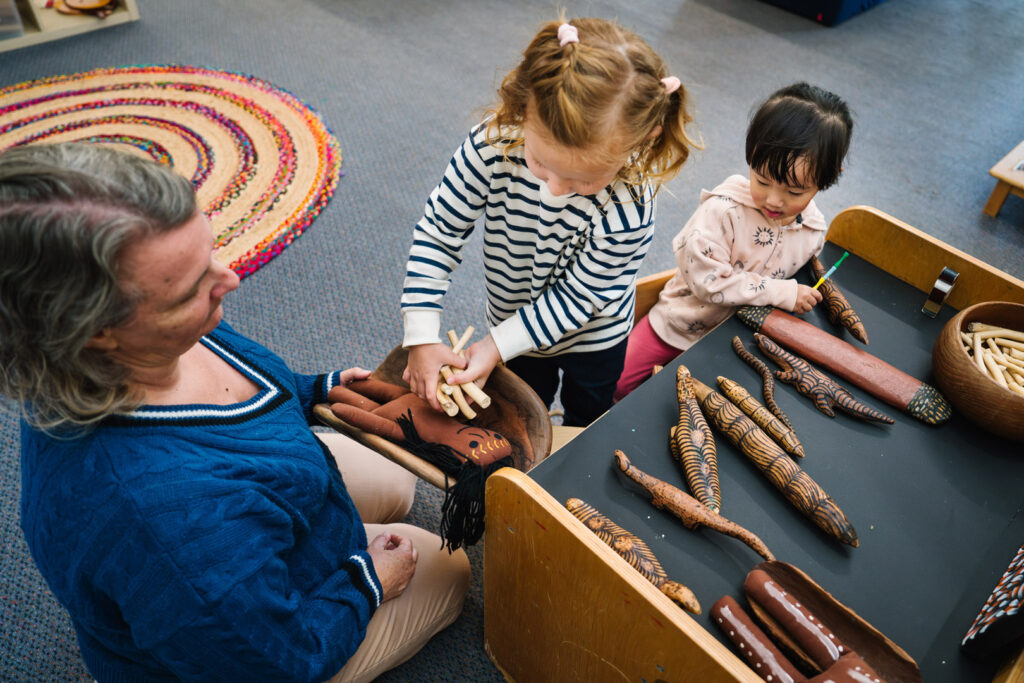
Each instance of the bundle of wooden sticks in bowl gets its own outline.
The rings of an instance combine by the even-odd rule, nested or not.
[[[995,433],[1024,442],[1024,304],[1005,302],[983,302],[964,309],[948,322],[937,338],[933,352],[933,368],[938,386],[956,409],[977,424]]]
[[[466,399],[467,395],[472,401],[483,410],[491,405],[491,398],[479,387],[474,383],[454,384],[450,381],[455,372],[449,365],[443,365],[440,370],[440,374],[437,392],[438,401],[446,414],[452,417],[461,412],[466,419],[474,419],[477,415]],[[447,335],[454,352],[465,358],[464,348],[474,332],[474,326],[468,326],[461,337],[456,334],[455,330],[449,330]]]

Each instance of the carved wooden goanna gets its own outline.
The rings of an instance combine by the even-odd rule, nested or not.
[[[792,424],[788,417],[777,404],[774,397],[774,377],[770,368],[762,361],[745,348],[740,338],[736,335],[732,341],[732,347],[739,357],[761,375],[763,384],[762,391],[766,407],[778,418],[788,426],[792,428]]]
[[[684,585],[670,580],[657,558],[643,540],[613,522],[590,505],[578,498],[570,498],[566,503],[566,508],[600,539],[614,550],[635,569],[663,593],[682,607],[693,614],[701,614],[701,608],[694,592]]]
[[[844,327],[857,339],[866,345],[869,343],[865,326],[846,298],[835,284],[832,279],[827,279],[819,286],[819,292],[822,294],[827,316],[832,324]],[[808,263],[814,275],[815,282],[825,275],[826,269],[817,257],[812,257]]]
[[[678,366],[676,383],[679,414],[678,423],[670,431],[671,451],[674,457],[683,467],[685,478],[694,497],[714,512],[719,514],[721,507],[721,495],[718,474],[716,445],[713,434],[703,415],[693,390],[692,379],[686,367]]]
[[[794,430],[763,406],[740,385],[732,380],[719,376],[717,382],[723,394],[759,426],[788,453],[796,457],[804,457],[805,453],[803,446],[799,441]]]
[[[773,555],[764,543],[752,532],[714,512],[684,491],[650,475],[635,467],[621,450],[616,450],[613,458],[616,466],[624,475],[639,485],[649,494],[651,503],[654,507],[667,510],[677,517],[687,529],[693,529],[704,526],[742,541],[765,559],[774,559]]]
[[[819,411],[830,417],[835,417],[834,406],[853,416],[865,420],[893,424],[893,418],[858,401],[845,389],[802,359],[784,350],[770,339],[760,334],[755,334],[754,338],[762,352],[784,369],[773,373],[776,378],[795,387],[797,391],[811,399]]]
[[[709,421],[755,465],[789,502],[821,529],[841,542],[856,547],[860,544],[856,531],[837,504],[821,487],[772,441],[768,435],[723,396],[694,378],[694,389]]]

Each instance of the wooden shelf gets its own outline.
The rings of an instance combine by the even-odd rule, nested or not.
[[[139,16],[136,0],[121,0],[117,9],[104,19],[88,16],[64,15],[53,9],[44,9],[36,7],[33,0],[17,0],[17,7],[20,14],[24,31],[23,35],[6,39],[0,41],[0,53],[32,45],[39,44],[138,20]]]

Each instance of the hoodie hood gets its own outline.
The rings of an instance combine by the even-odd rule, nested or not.
[[[730,176],[711,191],[702,190],[700,196],[701,203],[712,197],[724,197],[734,201],[738,204],[756,211],[763,219],[779,225],[774,221],[762,215],[753,200],[750,191],[750,181],[748,177],[737,174]],[[819,220],[808,220],[809,214],[815,216],[820,215],[812,199],[808,207],[800,214],[802,227],[818,230],[824,230],[828,228],[823,219]],[[793,225],[797,221],[793,221],[787,225]]]
[[[725,197],[731,199],[744,206],[757,209],[753,201],[750,191],[749,179],[737,174],[738,175],[731,175],[711,191],[706,190],[702,190],[700,196],[701,203],[714,196]]]

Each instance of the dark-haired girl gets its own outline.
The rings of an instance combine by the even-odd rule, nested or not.
[[[770,305],[798,313],[809,312],[821,299],[821,293],[793,279],[795,273],[823,247],[827,224],[812,200],[817,193],[833,185],[840,175],[854,125],[846,102],[831,92],[801,82],[776,91],[758,107],[748,127],[745,152],[750,176],[732,175],[710,192],[702,190],[699,207],[672,243],[679,270],[661,291],[658,302],[633,330],[629,338],[624,369],[616,388],[615,400],[621,399],[650,376],[653,366],[668,363],[742,305]]]

